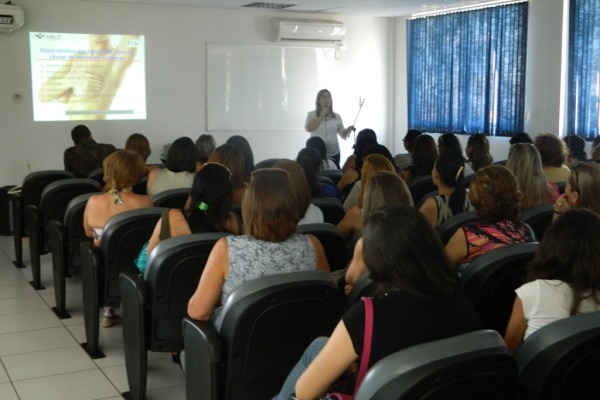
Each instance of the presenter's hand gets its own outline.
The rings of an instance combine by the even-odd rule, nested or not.
[[[347,128],[348,132],[351,131],[356,131],[356,129],[354,125],[352,125]]]
[[[322,107],[320,113],[319,117],[323,118],[327,116],[330,112],[330,107],[326,106],[324,107]]]

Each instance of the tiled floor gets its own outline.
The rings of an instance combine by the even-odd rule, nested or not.
[[[120,393],[128,390],[123,353],[122,331],[120,325],[109,328],[100,328],[100,347],[106,358],[91,360],[78,344],[85,341],[80,279],[74,278],[67,281],[67,308],[73,318],[61,320],[57,318],[51,309],[55,304],[52,278],[51,255],[41,256],[42,283],[47,289],[36,291],[30,286],[31,274],[27,239],[23,241],[23,259],[28,268],[18,269],[12,264],[14,249],[12,237],[0,236],[0,400],[64,400],[121,399]],[[183,372],[172,362],[169,354],[149,352],[147,394],[147,400],[176,400],[185,398],[185,382]]]

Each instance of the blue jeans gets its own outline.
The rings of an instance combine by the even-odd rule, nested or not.
[[[319,337],[312,342],[306,349],[301,358],[289,374],[285,381],[279,394],[275,396],[272,400],[288,400],[294,395],[296,383],[299,378],[304,372],[308,366],[315,358],[324,347],[329,337]]]

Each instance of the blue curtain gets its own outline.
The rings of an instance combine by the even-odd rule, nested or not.
[[[430,132],[443,132],[508,136],[523,130],[528,3],[513,4],[410,20],[408,24],[408,127]]]
[[[570,0],[569,51],[568,111],[567,124],[568,133],[582,136],[587,139],[591,139],[600,134],[599,130],[600,84],[600,2],[596,0]]]

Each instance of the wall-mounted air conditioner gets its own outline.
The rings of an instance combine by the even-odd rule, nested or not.
[[[9,33],[23,26],[24,22],[24,13],[21,7],[16,5],[8,5],[4,4],[0,6],[0,32]]]
[[[344,24],[337,21],[298,20],[289,20],[273,19],[273,33],[274,41],[288,40],[307,41],[340,41],[344,39],[346,32]]]

